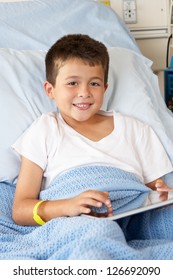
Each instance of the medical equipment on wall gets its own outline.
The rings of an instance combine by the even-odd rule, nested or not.
[[[173,24],[173,1],[171,1],[170,10],[170,29],[171,33],[168,39],[167,48],[166,69],[165,67],[164,72],[164,96],[167,107],[173,112],[173,55],[171,58],[170,65],[169,62],[169,52],[170,48],[173,48],[172,43]]]
[[[167,107],[173,112],[173,56],[171,59],[170,67],[166,68],[164,71],[164,96]]]

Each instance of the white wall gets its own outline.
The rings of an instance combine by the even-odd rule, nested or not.
[[[153,70],[158,71],[163,70],[166,66],[166,53],[167,41],[170,34],[169,15],[169,6],[170,0],[136,0],[136,5],[137,23],[132,23],[126,24],[136,39],[138,45],[142,52],[149,58],[153,61]],[[111,6],[123,19],[123,0],[111,0]]]
[[[153,61],[152,70],[158,75],[160,87],[162,95],[164,95],[164,86],[163,71],[166,67],[166,55],[168,38],[171,32],[170,27],[170,17],[169,12],[170,4],[171,0],[136,0],[136,9],[137,19],[136,23],[126,23],[135,38],[138,45],[142,53],[151,60]],[[110,0],[111,6],[120,16],[123,20],[123,0]]]

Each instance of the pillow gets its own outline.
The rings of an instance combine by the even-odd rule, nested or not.
[[[105,101],[104,109],[113,109],[127,115],[132,116],[150,125],[159,137],[170,159],[173,164],[173,114],[167,107],[160,92],[160,90],[157,76],[152,72],[151,68],[152,62],[142,55],[138,54],[133,51],[121,48],[109,48],[110,62],[109,83],[108,92],[105,96],[106,100]]]
[[[1,106],[0,115],[0,126],[2,131],[0,141],[0,181],[7,181],[15,184],[19,172],[20,160],[11,148],[12,144],[34,120],[44,112],[53,111],[57,110],[56,106],[46,95],[44,91],[43,84],[45,77],[45,71],[44,62],[45,52],[39,51],[23,51],[11,49],[0,49],[0,61],[1,69],[0,76],[0,102]],[[172,162],[173,162],[173,136],[171,131],[173,131],[173,120],[166,107],[160,93],[156,78],[150,68],[151,62],[143,56],[127,49],[119,48],[108,48],[110,57],[109,86],[105,94],[103,109],[108,110],[113,109],[127,115],[133,116],[151,125],[159,137],[165,148]]]
[[[43,112],[55,110],[55,104],[50,102],[49,99],[44,92],[43,83],[45,79],[44,72],[44,58],[45,54],[44,52],[20,51],[9,49],[0,49],[0,63],[1,67],[0,78],[0,125],[1,129],[0,148],[0,180],[3,181],[15,182],[19,169],[19,159],[17,159],[10,147],[11,145],[31,123],[36,118]]]
[[[0,3],[0,47],[3,48],[46,50],[59,38],[66,34],[73,33],[85,33],[96,39],[101,41],[108,46],[112,46],[125,47],[140,52],[134,39],[121,19],[110,7],[100,4],[93,0],[36,0],[29,1],[6,3]]]

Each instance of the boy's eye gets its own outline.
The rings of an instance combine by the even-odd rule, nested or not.
[[[68,82],[68,85],[71,86],[76,86],[78,83],[74,81],[70,82]]]
[[[100,84],[96,82],[91,82],[91,86],[96,87],[100,86]]]

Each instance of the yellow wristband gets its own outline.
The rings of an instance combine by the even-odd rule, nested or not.
[[[38,214],[37,211],[38,211],[38,207],[41,206],[39,205],[45,201],[43,200],[39,201],[35,204],[35,205],[33,209],[33,218],[35,222],[39,225],[44,225],[45,224],[45,220],[44,222]]]

